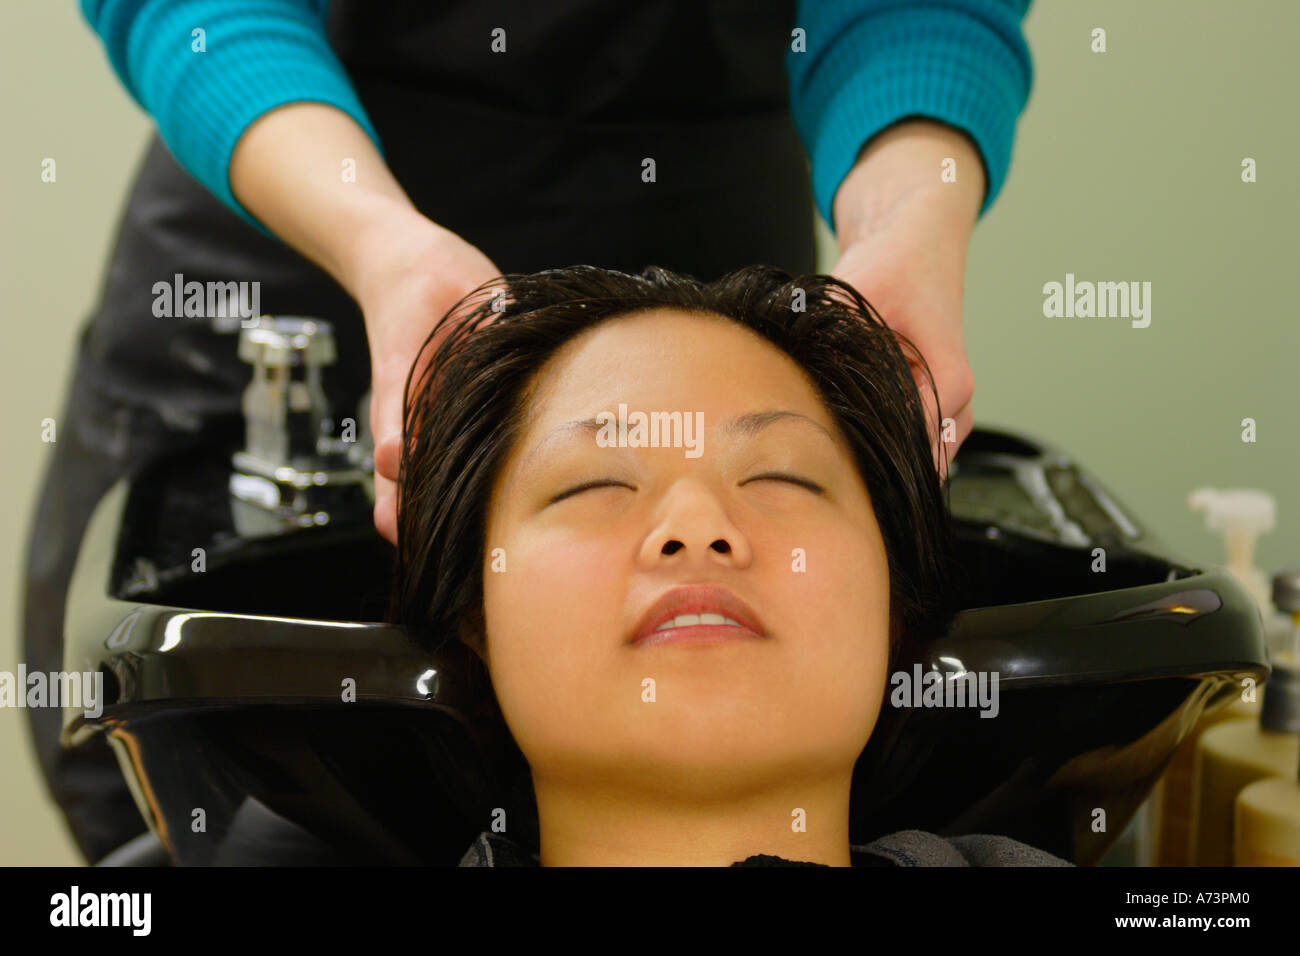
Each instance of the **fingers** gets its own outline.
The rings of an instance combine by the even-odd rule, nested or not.
[[[952,426],[948,429],[945,422],[939,420],[935,397],[919,367],[913,365],[914,376],[923,405],[927,434],[931,445],[932,463],[939,474],[941,483],[946,482],[949,464],[973,429],[973,409],[970,397],[971,390],[963,386],[959,394],[944,394],[945,382],[939,382],[940,398],[946,408],[951,408],[962,402],[957,412],[948,415],[952,420]]]
[[[400,450],[401,446],[400,431],[401,422],[396,422],[397,430],[392,432],[393,422],[386,421],[379,423],[389,432],[387,436],[376,444],[374,452],[374,462],[376,477],[381,475],[387,480],[394,482],[400,478]]]
[[[953,417],[955,425],[955,439],[949,443],[943,443],[937,447],[942,448],[943,454],[936,458],[937,465],[940,469],[941,483],[945,483],[947,479],[948,465],[957,454],[963,444],[973,429],[973,408],[969,402]]]
[[[365,247],[351,290],[362,308],[371,355],[371,433],[374,437],[375,526],[384,538],[397,545],[401,461],[406,454],[403,437],[407,379],[414,390],[428,387],[423,378],[438,346],[452,330],[451,324],[438,325],[463,297],[501,272],[476,246],[418,214],[397,219],[394,229],[387,225],[366,231],[360,243]],[[430,340],[433,330],[441,330]]]
[[[942,431],[940,422],[940,431],[936,433],[937,410],[933,394],[925,387],[919,387],[924,413],[925,423],[931,451],[932,465],[940,473],[941,483],[945,475],[939,450],[941,446]]]
[[[375,477],[375,504],[373,517],[376,528],[383,537],[396,547],[398,543],[396,504],[397,495],[396,483],[381,476],[377,473]]]
[[[392,422],[378,418],[378,407],[372,406],[372,415],[378,419],[372,426],[373,433],[386,435],[381,440],[377,440],[374,451],[374,486],[375,494],[374,523],[380,534],[394,546],[398,545],[397,520],[397,481],[400,476],[401,421]]]

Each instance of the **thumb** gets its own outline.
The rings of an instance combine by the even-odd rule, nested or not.
[[[399,477],[403,424],[402,397],[381,363],[372,362],[372,401],[370,409],[372,435],[374,440],[373,461],[376,474],[395,482]]]
[[[938,407],[928,379],[919,365],[909,362],[922,406],[926,429],[930,445],[932,464],[939,475],[941,485],[946,479],[947,468],[940,451],[942,423],[938,421]]]
[[[390,433],[376,443],[374,451],[374,466],[376,472],[393,481],[397,481],[399,477],[401,441],[400,433]]]

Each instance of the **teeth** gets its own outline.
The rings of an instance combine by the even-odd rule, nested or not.
[[[739,622],[719,614],[711,613],[693,614],[679,615],[657,627],[656,632],[672,628],[705,625],[726,625],[741,626]]]

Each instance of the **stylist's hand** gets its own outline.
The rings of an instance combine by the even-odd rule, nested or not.
[[[465,295],[500,273],[496,266],[476,247],[410,209],[399,212],[396,221],[381,220],[358,235],[356,294],[364,316],[370,350],[372,383],[370,425],[375,443],[375,525],[384,538],[397,545],[397,484],[402,443],[404,387],[417,357],[421,360],[417,378],[436,348],[436,342],[421,355],[420,351],[436,323]]]
[[[871,303],[886,324],[916,345],[933,375],[943,416],[954,422],[934,433],[938,416],[932,392],[919,365],[912,366],[925,409],[935,467],[946,481],[948,463],[972,431],[974,379],[963,338],[962,305],[967,248],[984,194],[984,168],[971,142],[955,129],[925,120],[907,120],[884,131],[872,140],[836,193],[834,209],[841,255],[831,273],[852,285]],[[940,180],[942,159],[956,159],[957,183]]]
[[[332,275],[361,306],[369,342],[372,377],[370,423],[375,442],[375,526],[392,543],[397,544],[396,481],[399,476],[404,387],[411,368],[432,328],[462,297],[499,272],[492,262],[474,246],[420,214],[392,175],[367,133],[345,112],[320,102],[293,102],[272,110],[257,119],[243,134],[232,155],[229,172],[232,194],[271,232]]]

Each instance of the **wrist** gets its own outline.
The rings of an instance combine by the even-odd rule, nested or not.
[[[347,292],[363,306],[403,268],[409,259],[434,242],[441,229],[416,209],[405,196],[396,197],[384,194],[362,193],[356,197],[356,201],[340,218],[338,232],[341,239],[337,252],[337,266],[331,272]]]
[[[312,101],[286,103],[261,115],[243,132],[231,155],[228,174],[232,195],[272,233],[332,275],[355,299],[370,240],[362,238],[420,217],[367,134],[352,117],[336,107]]]
[[[920,118],[902,121],[878,133],[864,147],[837,191],[833,203],[836,233],[841,249],[884,230],[916,203],[923,203],[928,215],[940,217],[954,231],[968,235],[974,228],[985,195],[986,179],[979,152],[965,133],[940,122]],[[945,167],[955,172],[955,179],[944,177]]]

